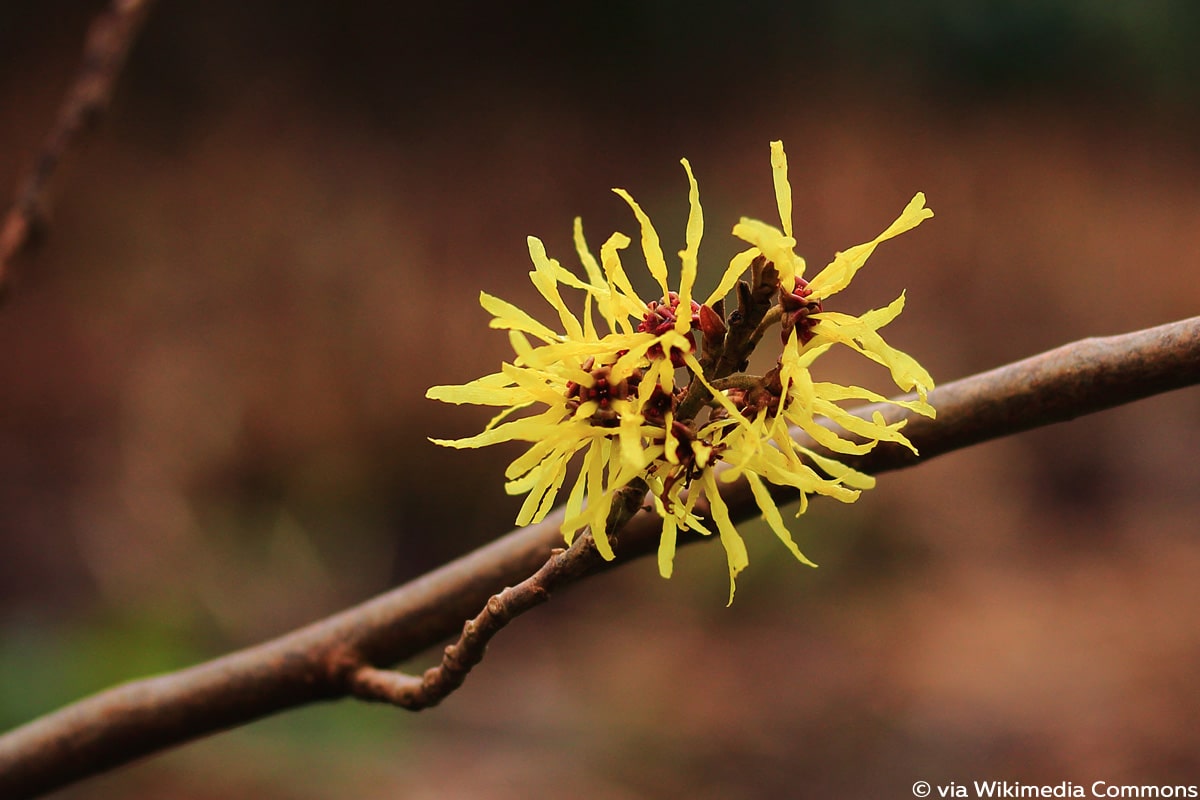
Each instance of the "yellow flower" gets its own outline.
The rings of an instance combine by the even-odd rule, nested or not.
[[[880,243],[913,229],[934,213],[925,206],[925,194],[917,193],[896,220],[874,239],[836,254],[833,260],[810,281],[804,280],[805,261],[793,253],[792,199],[783,142],[775,141],[771,143],[773,180],[782,230],[760,221],[744,218],[734,227],[733,234],[754,246],[747,253],[761,253],[774,262],[780,276],[785,347],[792,350],[809,346],[819,347],[824,342],[840,343],[887,367],[896,385],[906,391],[915,390],[923,402],[933,384],[931,377],[912,357],[889,346],[877,332],[902,312],[904,301],[903,294],[887,307],[869,312],[859,317],[821,310],[824,301],[846,288]],[[915,407],[932,416],[933,408],[924,404]],[[790,342],[788,336],[794,329],[798,333],[796,342]]]
[[[659,569],[664,578],[671,576],[678,531],[688,529],[708,536],[712,532],[694,512],[698,503],[707,497],[710,514],[726,552],[730,581],[730,604],[733,599],[737,574],[748,565],[748,553],[719,492],[716,465],[721,460],[729,467],[720,473],[720,480],[727,483],[744,474],[765,521],[788,550],[802,563],[815,566],[799,549],[784,524],[781,514],[764,482],[793,487],[801,493],[797,517],[806,510],[809,494],[819,494],[852,503],[863,489],[873,487],[875,479],[799,444],[788,433],[787,419],[763,409],[754,418],[746,417],[747,408],[738,408],[727,395],[713,388],[714,401],[726,412],[693,433],[677,423],[667,435],[667,453],[673,456],[648,465],[648,481],[657,511],[664,521],[658,552]],[[700,374],[698,362],[693,367]]]
[[[446,402],[496,406],[504,409],[476,436],[455,440],[432,439],[439,445],[470,449],[507,441],[526,441],[533,445],[506,468],[507,492],[528,495],[516,519],[519,526],[541,521],[551,509],[576,454],[584,452],[581,467],[568,497],[563,532],[569,543],[580,529],[591,526],[600,553],[611,559],[613,550],[603,532],[613,494],[643,475],[650,463],[664,455],[663,424],[669,425],[676,391],[674,370],[695,347],[692,330],[698,323],[698,304],[692,301],[703,222],[696,181],[687,160],[682,160],[690,185],[688,219],[677,292],[669,287],[667,263],[657,233],[647,215],[625,189],[614,190],[631,208],[641,227],[641,246],[649,271],[662,290],[662,300],[647,302],[636,295],[619,256],[632,240],[616,232],[601,246],[599,262],[589,251],[578,218],[574,230],[575,245],[586,277],[578,276],[547,255],[542,241],[530,236],[531,281],[558,316],[563,332],[555,331],[515,306],[484,292],[479,302],[493,317],[490,327],[508,330],[516,358],[497,372],[462,386],[432,386],[426,397]],[[572,312],[562,297],[562,286],[583,292],[582,320]],[[546,406],[540,413],[509,420],[512,415],[537,405]],[[608,331],[601,336],[593,311],[598,312]]]
[[[839,402],[887,400],[869,389],[812,380],[810,368],[819,356],[839,343],[887,367],[896,385],[919,396],[895,402],[921,414],[934,414],[926,398],[933,381],[913,358],[889,346],[877,332],[902,311],[904,295],[888,306],[859,316],[824,310],[823,302],[845,288],[878,245],[932,216],[919,193],[895,222],[873,240],[841,253],[810,282],[804,279],[805,261],[795,254],[786,156],[780,142],[771,143],[775,195],[782,229],[744,217],[732,232],[752,246],[732,258],[714,290],[702,304],[694,300],[703,218],[696,181],[687,160],[682,161],[689,183],[689,209],[677,285],[673,288],[659,235],[641,206],[623,189],[613,190],[629,205],[640,226],[642,255],[662,294],[660,300],[644,301],[634,290],[620,259],[633,240],[616,232],[601,246],[599,260],[589,252],[578,218],[573,234],[583,277],[549,258],[541,241],[530,236],[531,281],[558,316],[560,332],[509,303],[483,292],[479,302],[492,316],[491,327],[508,330],[515,357],[498,372],[460,386],[434,386],[426,396],[447,402],[496,406],[503,409],[478,436],[432,442],[461,449],[517,440],[531,444],[506,470],[508,492],[527,495],[516,520],[519,526],[542,520],[554,504],[577,455],[583,456],[567,498],[562,532],[569,543],[578,531],[589,527],[604,558],[614,557],[605,530],[614,496],[625,487],[645,483],[663,524],[658,555],[660,574],[670,577],[679,530],[712,534],[704,517],[710,519],[727,554],[732,602],[736,576],[748,563],[748,554],[719,490],[719,483],[744,475],[767,524],[800,561],[810,564],[793,541],[766,484],[793,487],[801,493],[800,514],[813,493],[851,503],[875,479],[794,441],[789,426],[801,428],[819,445],[834,453],[858,454],[885,440],[912,447],[897,425],[852,415]],[[783,348],[776,367],[762,377],[740,373],[766,325],[781,325]],[[752,278],[738,289],[739,312],[723,318],[721,301],[749,269]],[[565,288],[582,294],[582,314],[577,317],[562,295]],[[702,351],[697,354],[696,330],[702,331]]]

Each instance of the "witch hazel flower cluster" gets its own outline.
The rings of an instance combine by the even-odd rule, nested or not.
[[[650,217],[625,189],[614,190],[629,206],[640,227],[640,249],[660,296],[644,300],[634,289],[621,258],[633,241],[614,232],[593,255],[576,218],[573,239],[583,274],[563,267],[535,236],[528,239],[532,283],[558,317],[555,327],[497,297],[481,292],[480,304],[492,317],[490,327],[507,331],[514,355],[499,371],[462,385],[431,387],[426,397],[450,403],[492,406],[501,409],[479,435],[433,443],[467,449],[517,440],[530,446],[506,468],[507,492],[526,496],[515,523],[534,524],[550,513],[568,482],[562,531],[567,542],[589,528],[604,559],[615,557],[605,529],[613,501],[620,492],[645,491],[663,523],[657,559],[661,575],[670,577],[679,531],[717,534],[727,554],[732,603],[736,575],[749,564],[747,551],[719,491],[719,484],[744,476],[768,525],[796,559],[811,565],[793,541],[767,483],[800,491],[799,517],[814,493],[850,503],[875,480],[827,455],[865,453],[884,440],[915,449],[902,433],[903,423],[886,423],[880,414],[868,420],[843,409],[843,401],[891,402],[932,418],[935,412],[926,397],[934,382],[916,360],[886,343],[879,331],[902,312],[905,297],[859,316],[832,310],[829,300],[846,288],[880,243],[912,229],[933,215],[919,192],[891,225],[870,241],[839,252],[823,270],[806,280],[804,260],[796,254],[786,156],[782,142],[771,142],[771,166],[780,226],[743,217],[731,232],[749,246],[731,259],[713,290],[701,300],[696,285],[704,221],[697,182],[687,159],[681,160],[689,183],[689,212],[677,269],[670,266]],[[840,345],[880,364],[910,399],[890,400],[865,388],[815,380],[812,369],[822,355]],[[746,372],[751,354],[777,326],[780,349],[776,364],[762,376]],[[792,428],[803,431],[826,452],[821,454],[793,439]],[[726,295],[736,298],[726,314]]]

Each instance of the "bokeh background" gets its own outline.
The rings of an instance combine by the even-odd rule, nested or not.
[[[424,437],[467,435],[482,426],[487,410],[441,407],[422,398],[427,385],[464,381],[495,368],[508,346],[475,302],[481,288],[534,308],[524,237],[534,233],[569,264],[571,219],[582,214],[593,244],[636,225],[610,187],[627,187],[653,216],[669,250],[681,245],[687,198],[681,156],[696,168],[708,223],[701,281],[712,281],[737,244],[726,233],[739,215],[773,216],[767,141],[782,137],[790,158],[800,250],[813,266],[880,231],[920,189],[938,217],[879,250],[840,306],[858,314],[907,290],[909,306],[888,337],[947,381],[1087,336],[1124,332],[1197,314],[1200,299],[1200,7],[1188,0],[886,3],[305,3],[159,3],[133,53],[110,114],[57,176],[50,238],[16,263],[19,281],[0,317],[0,728],[8,728],[117,681],[191,664],[289,630],[405,581],[510,529],[518,501],[503,495],[500,469],[517,451],[441,451]],[[1200,784],[1199,392],[1191,389],[954,454],[885,478],[853,507],[821,502],[791,527],[819,570],[801,567],[755,525],[746,525],[752,559],[729,609],[720,548],[689,547],[668,583],[648,560],[579,585],[510,627],[458,695],[423,715],[347,702],[308,708],[187,746],[55,795],[59,798],[643,798],[907,797],[914,780]],[[0,188],[17,185],[77,67],[83,33],[99,2],[8,0],[0,5]],[[882,373],[852,376],[883,390]]]

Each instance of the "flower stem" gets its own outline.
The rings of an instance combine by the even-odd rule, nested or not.
[[[751,336],[748,345],[750,351],[753,351],[765,333],[771,326],[780,322],[782,318],[782,306],[779,304],[775,304],[768,310]]]

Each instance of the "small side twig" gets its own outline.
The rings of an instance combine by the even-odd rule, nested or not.
[[[514,618],[547,601],[551,595],[551,588],[560,584],[570,576],[577,576],[599,565],[599,555],[591,535],[587,533],[577,539],[570,549],[557,549],[549,560],[533,575],[515,586],[506,588],[491,597],[477,616],[465,623],[460,638],[445,648],[440,664],[427,670],[420,677],[364,664],[349,672],[349,689],[351,694],[363,700],[387,702],[406,709],[416,711],[434,706],[462,685],[472,668],[481,662],[491,639]]]
[[[465,623],[458,641],[444,648],[442,661],[418,677],[390,669],[382,669],[368,663],[358,664],[347,672],[348,692],[359,699],[389,703],[415,712],[435,706],[461,686],[472,669],[481,662],[492,638],[518,616],[547,601],[555,589],[581,577],[601,565],[603,561],[590,531],[584,531],[568,549],[557,548],[541,568],[527,579],[492,596],[476,616]],[[647,490],[646,484],[640,478],[615,494],[606,527],[610,541],[639,508]]]
[[[11,281],[10,262],[44,224],[47,191],[51,179],[67,149],[82,131],[94,123],[108,106],[115,84],[134,41],[154,0],[113,0],[109,8],[95,19],[89,30],[79,71],[59,110],[58,114],[28,174],[19,185],[11,207],[0,227],[0,300],[4,298]]]
[[[780,323],[783,313],[782,305],[777,304],[770,307],[752,334],[747,344],[748,350],[753,351],[766,332],[772,326]]]

